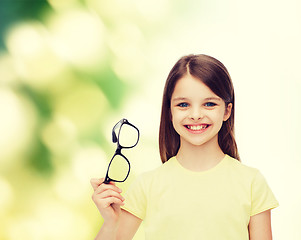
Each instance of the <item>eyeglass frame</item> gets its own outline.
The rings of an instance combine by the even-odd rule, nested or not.
[[[139,129],[128,121],[128,120],[124,118],[115,124],[112,130],[112,141],[113,143],[117,143],[117,147],[114,154],[109,163],[104,181],[103,183],[108,184],[111,182],[118,182],[120,183],[126,181],[129,175],[131,166],[129,161],[121,152],[122,148],[129,149],[134,147],[138,144],[140,135]],[[109,170],[113,160],[117,154],[124,158],[127,162],[129,167],[128,172],[124,180],[119,180],[111,179],[109,176]],[[119,137],[121,129],[124,124],[126,124],[136,129],[138,134],[136,143],[132,146],[126,147],[127,146],[122,146],[119,142]],[[119,128],[118,135],[116,135],[115,131],[118,126]],[[119,126],[120,124],[120,128]]]

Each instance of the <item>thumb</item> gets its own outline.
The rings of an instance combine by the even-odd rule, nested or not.
[[[95,191],[99,186],[100,185],[104,182],[104,178],[93,178],[89,180],[91,181],[90,182],[94,190]]]

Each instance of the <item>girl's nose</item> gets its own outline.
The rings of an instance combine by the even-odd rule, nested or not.
[[[190,116],[189,116],[192,120],[196,121],[201,119],[204,118],[204,115],[202,111],[200,110],[202,109],[197,108],[195,109],[191,109]]]

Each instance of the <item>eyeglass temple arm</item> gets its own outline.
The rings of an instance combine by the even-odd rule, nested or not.
[[[115,143],[117,142],[117,137],[115,132],[113,130],[112,133],[112,142]]]
[[[115,125],[112,130],[112,142],[115,143],[116,143],[118,139],[117,138],[115,131],[116,128],[120,126],[125,122],[129,122],[127,120],[123,118],[124,119],[122,119],[117,123]]]

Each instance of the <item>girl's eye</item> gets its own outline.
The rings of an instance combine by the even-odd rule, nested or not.
[[[177,106],[185,108],[186,107],[188,107],[188,103],[181,103],[177,105]]]
[[[212,102],[209,102],[205,103],[205,106],[208,107],[213,107],[217,105],[217,104]]]

